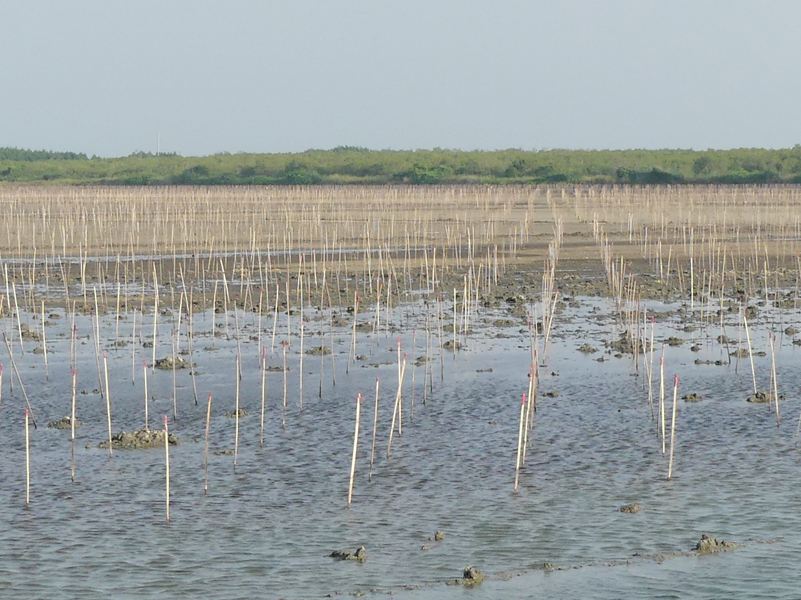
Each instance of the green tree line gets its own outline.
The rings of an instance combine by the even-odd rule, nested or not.
[[[224,153],[200,157],[186,157],[175,154],[136,153],[126,157],[114,158],[89,157],[81,153],[20,150],[15,148],[0,148],[0,182],[67,184],[146,185],[374,184],[541,183],[627,183],[631,184],[702,183],[752,184],[769,183],[801,183],[801,144],[788,149],[676,150],[564,150],[528,151],[513,149],[493,151],[466,151],[442,149],[406,151],[374,150],[349,146],[287,154]]]

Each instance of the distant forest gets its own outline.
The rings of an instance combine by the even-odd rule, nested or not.
[[[32,151],[13,148],[0,148],[0,182],[75,185],[243,185],[384,184],[393,183],[416,184],[507,184],[611,183],[648,185],[694,183],[754,184],[779,183],[801,183],[801,144],[789,149],[677,150],[562,150],[526,151],[513,149],[496,151],[463,151],[442,149],[407,151],[382,150],[378,151],[357,147],[338,147],[331,150],[310,150],[301,153],[271,154],[224,153],[201,157],[186,157],[171,153],[155,155],[141,152],[119,158],[99,158],[71,152]]]

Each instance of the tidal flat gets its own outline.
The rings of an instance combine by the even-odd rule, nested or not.
[[[20,597],[285,598],[350,597],[479,598],[717,596],[792,598],[801,582],[793,567],[801,552],[797,498],[799,399],[799,187],[319,187],[318,188],[0,188],[7,226],[1,233],[0,325],[5,339],[0,385],[0,497],[5,508],[0,536],[0,588]],[[164,416],[170,424],[170,520],[166,519]],[[351,505],[348,501],[358,394],[361,401]],[[26,453],[30,464],[30,502],[26,504]],[[148,443],[136,446],[136,431],[149,431]],[[109,453],[109,427],[119,443]],[[32,417],[26,445],[25,411]],[[767,402],[747,402],[761,392]]]

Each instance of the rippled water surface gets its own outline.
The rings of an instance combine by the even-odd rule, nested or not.
[[[24,401],[17,381],[9,388],[11,370],[6,352],[0,415],[0,591],[8,598],[318,598],[333,594],[407,598],[686,598],[691,597],[796,598],[801,587],[801,518],[797,503],[801,457],[795,438],[799,415],[799,351],[791,336],[779,336],[776,359],[780,394],[785,394],[780,427],[769,405],[744,402],[753,387],[748,359],[721,365],[694,364],[696,360],[727,360],[715,325],[688,333],[675,313],[657,319],[656,342],[673,334],[688,341],[666,351],[666,375],[680,374],[679,395],[696,391],[704,399],[697,403],[679,402],[674,479],[666,481],[668,465],[651,418],[643,364],[607,354],[603,344],[618,336],[605,301],[585,299],[558,316],[546,359],[527,461],[517,492],[513,491],[520,397],[528,389],[529,338],[524,321],[492,325],[503,314],[480,314],[462,351],[431,351],[433,388],[423,404],[424,366],[408,366],[403,393],[403,435],[395,435],[390,459],[386,451],[398,377],[396,336],[410,359],[425,354],[424,305],[402,306],[395,315],[396,332],[359,333],[357,352],[367,357],[346,369],[351,330],[335,330],[335,364],[325,355],[320,397],[320,356],[304,356],[304,411],[299,411],[299,340],[296,322],[288,355],[286,427],[282,427],[283,372],[267,372],[266,443],[259,445],[260,371],[255,317],[242,314],[242,418],[238,467],[227,453],[209,457],[209,494],[203,495],[203,442],[206,395],[212,391],[211,451],[233,450],[235,421],[223,415],[234,408],[236,346],[233,315],[229,319],[229,336],[210,337],[211,313],[195,315],[195,355],[200,406],[195,405],[189,371],[177,371],[178,420],[170,425],[182,443],[170,450],[172,522],[165,524],[164,449],[108,453],[95,447],[107,435],[104,399],[91,391],[100,387],[89,316],[78,317],[79,385],[78,418],[84,423],[75,446],[76,481],[70,482],[70,434],[44,425],[70,412],[69,319],[62,314],[48,325],[49,380],[33,340],[13,351],[40,427],[31,433],[32,501],[25,507]],[[108,353],[115,431],[139,429],[143,423],[142,361],[152,359],[150,348],[117,347],[113,318],[101,320],[102,348]],[[770,368],[767,332],[798,322],[796,311],[754,322],[754,348],[768,353],[755,359],[759,387],[767,390]],[[172,371],[149,372],[151,427],[172,411]],[[715,556],[654,556],[690,550],[702,533],[744,544],[735,551]],[[353,505],[346,508],[356,396],[364,395]],[[286,317],[280,316],[275,352],[271,352],[272,319],[264,318],[261,343],[268,347],[268,365],[281,366]],[[478,566],[489,578],[476,590],[447,585],[468,565]],[[368,480],[376,376],[381,378],[376,458],[372,480]],[[352,550],[366,546],[367,562],[333,561],[332,550]],[[169,355],[172,316],[161,322],[157,358]],[[319,346],[319,324],[311,313],[304,346]],[[131,340],[131,314],[120,319],[119,340]],[[634,501],[643,507],[638,514],[623,514],[617,509]],[[9,339],[16,339],[16,321],[2,321]],[[737,317],[730,316],[726,333],[737,339]],[[576,351],[585,341],[599,349],[589,356]],[[136,327],[152,336],[152,315]],[[446,533],[442,542],[428,541],[437,529]],[[30,315],[23,317],[34,330],[42,323]]]

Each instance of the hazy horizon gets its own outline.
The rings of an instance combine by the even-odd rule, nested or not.
[[[78,152],[107,158],[156,151],[160,133],[160,150],[194,157],[219,153],[285,153],[352,145],[371,149],[546,150],[791,148],[801,141],[801,124],[790,118],[801,91],[796,57],[801,55],[801,39],[794,31],[801,18],[801,3],[777,0],[757,4],[736,0],[628,0],[547,2],[543,1],[411,0],[385,2],[301,0],[295,2],[150,0],[125,5],[97,0],[15,2],[0,0],[4,16],[0,24],[0,82],[0,146]]]

